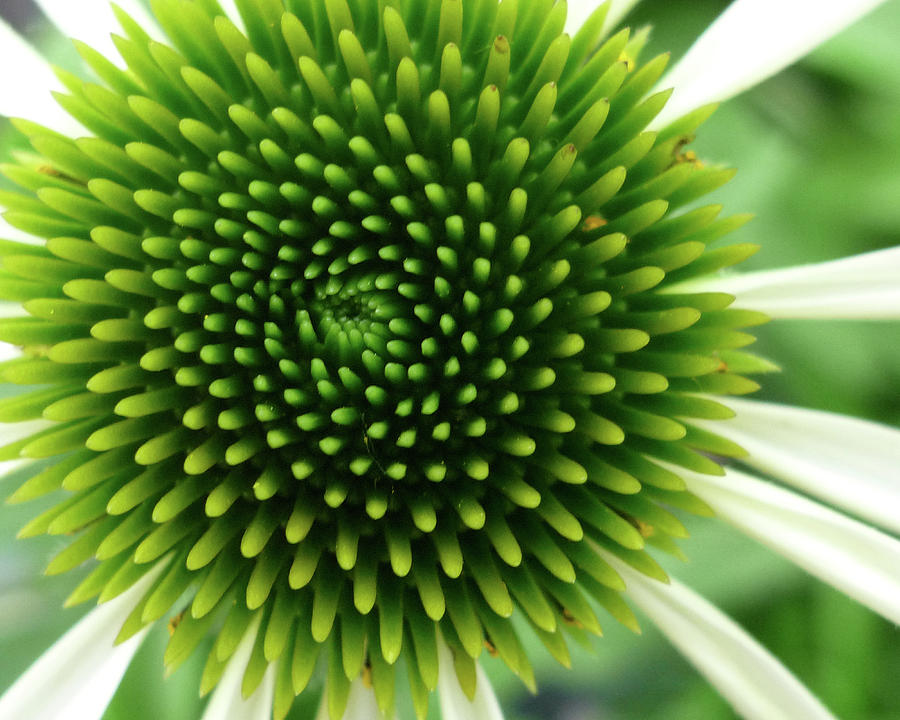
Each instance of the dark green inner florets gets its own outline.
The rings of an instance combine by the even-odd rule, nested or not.
[[[244,685],[251,692],[270,662],[278,662],[277,714],[283,717],[327,647],[329,703],[339,718],[351,680],[368,667],[382,709],[393,706],[394,665],[402,655],[420,716],[437,681],[436,627],[454,652],[456,671],[468,693],[474,689],[474,662],[487,642],[529,685],[534,679],[510,618],[516,611],[565,663],[563,632],[599,631],[598,606],[632,627],[635,620],[620,598],[623,582],[597,552],[611,552],[653,577],[665,577],[644,546],[670,551],[686,531],[669,509],[704,512],[671,466],[718,473],[710,454],[733,455],[740,449],[690,423],[730,415],[706,394],[749,392],[756,385],[733,372],[759,367],[738,349],[754,340],[738,329],[763,319],[755,313],[728,310],[729,295],[667,293],[672,284],[741,261],[752,247],[706,248],[745,219],[717,219],[718,206],[681,210],[730,177],[730,171],[703,166],[682,150],[707,107],[657,134],[643,131],[669,96],[649,93],[667,64],[665,55],[635,69],[642,38],[623,31],[601,42],[602,10],[571,40],[562,33],[566,5],[548,0],[240,1],[246,37],[210,1],[158,0],[151,4],[173,47],[152,42],[124,13],[118,47],[129,68],[123,71],[81,47],[102,85],[63,75],[70,93],[60,101],[95,136],[73,141],[27,122],[18,123],[42,158],[5,168],[26,193],[2,196],[10,223],[47,240],[45,247],[4,243],[0,295],[23,303],[31,318],[1,321],[0,338],[24,346],[25,356],[2,366],[6,382],[43,386],[5,402],[0,415],[6,422],[45,417],[54,425],[2,451],[4,457],[51,458],[13,496],[23,500],[63,488],[67,497],[27,527],[24,534],[81,532],[50,565],[55,573],[98,559],[72,600],[114,597],[164,557],[165,570],[123,629],[123,638],[166,613],[188,592],[189,608],[175,628],[165,661],[177,667],[212,628],[222,626],[202,680],[205,691],[214,685],[256,612],[263,620]]]

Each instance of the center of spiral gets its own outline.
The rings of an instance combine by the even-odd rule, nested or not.
[[[361,287],[362,283],[334,286],[329,285],[316,290],[306,305],[313,326],[321,337],[327,337],[329,333],[338,331],[346,334],[355,330],[364,334],[369,332],[384,333],[388,322],[392,315],[387,297],[383,294],[366,287]]]

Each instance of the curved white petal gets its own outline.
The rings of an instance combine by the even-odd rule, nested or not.
[[[706,677],[743,717],[752,720],[826,720],[834,718],[822,705],[778,660],[734,622],[706,600],[675,580],[667,584],[648,578],[611,556],[606,556],[626,581],[626,596],[647,615],[689,661]]]
[[[31,317],[31,316],[20,303],[2,300],[0,303],[0,318]],[[7,359],[1,351],[0,353],[0,359]],[[13,346],[16,350],[21,351],[20,346]],[[9,343],[0,343],[1,345],[6,345]]]
[[[735,470],[728,470],[722,478],[682,472],[688,488],[711,506],[717,514],[739,529],[792,561],[799,566],[895,623],[900,623],[900,542],[871,527],[785,489]]]
[[[737,415],[728,421],[718,421],[705,427],[741,445],[750,454],[741,461],[803,491],[892,531],[900,532],[900,430],[875,423],[833,413],[736,398],[716,399],[733,409]]]
[[[613,0],[612,5],[606,18],[604,26],[605,32],[613,29],[620,24],[630,11],[641,0]]]
[[[245,699],[242,695],[242,680],[255,643],[260,622],[258,616],[246,631],[237,649],[232,656],[205,709],[202,720],[270,720],[272,714],[274,694],[276,664],[270,664],[260,685],[250,697]]]
[[[469,700],[459,683],[455,670],[452,652],[443,640],[439,638],[439,665],[438,692],[442,718],[446,720],[503,720],[502,711],[488,679],[480,664],[476,662],[476,690],[474,700]]]
[[[50,91],[62,89],[62,85],[55,76],[46,62],[25,40],[0,18],[0,56],[6,68],[15,68],[15,71],[0,72],[0,114],[10,117],[23,117],[40,123],[61,133],[72,135],[84,134],[84,129],[59,106],[53,98]],[[9,237],[8,225],[4,221],[1,235]]]
[[[42,245],[44,241],[37,237],[10,225],[0,213],[0,239],[11,240],[33,245]],[[0,93],[2,93],[2,85],[4,78],[0,74]],[[3,98],[0,94],[0,103],[3,103]],[[5,114],[1,107],[0,114]],[[0,35],[2,35],[2,27],[0,27]],[[0,37],[0,43],[2,43],[2,37]],[[0,25],[2,25],[2,20],[0,20]],[[61,110],[57,105],[57,110]]]
[[[75,3],[71,0],[35,0],[41,9],[62,34],[68,37],[82,41],[112,61],[120,57],[111,38],[112,33],[121,31],[111,7],[111,0],[79,0]],[[116,4],[136,21],[148,33],[158,38],[160,37],[157,23],[139,0],[115,0]]]
[[[565,31],[572,36],[602,3],[597,0],[569,0]],[[640,0],[609,0],[610,7],[604,22],[604,33],[616,27],[632,8],[637,4]]]
[[[344,715],[342,720],[379,720],[382,716],[378,708],[374,691],[373,689],[366,686],[361,679],[357,679],[352,683],[347,705]]]
[[[165,566],[161,563],[126,592],[91,611],[64,635],[27,670],[0,699],[0,720],[71,720],[99,720],[104,713],[147,630],[147,628],[120,645],[113,645],[121,626],[142,596]]]
[[[5,445],[20,441],[47,429],[51,428],[56,424],[52,421],[43,419],[36,419],[27,421],[12,423],[0,423],[0,431],[2,438],[0,444]]]
[[[704,289],[733,294],[737,298],[733,306],[762,311],[775,318],[862,319],[900,319],[900,246],[830,261],[781,269],[705,278],[671,287],[672,292],[689,287],[696,291]]]
[[[357,678],[351,685],[347,705],[341,720],[383,720],[383,716],[378,707],[374,690],[364,682],[361,678]],[[316,715],[316,720],[332,720],[328,710],[327,693],[323,697]],[[396,719],[396,714],[392,717]]]
[[[0,342],[0,363],[17,357],[21,354],[21,347],[5,342]],[[7,308],[4,303],[2,315],[4,317],[8,317],[12,315],[11,308]]]
[[[15,460],[0,461],[0,483],[8,479],[12,476],[16,476],[18,471],[31,465],[34,461],[30,459],[13,459]]]
[[[243,29],[243,22],[236,4],[234,0],[219,0],[219,4],[228,18],[239,28]]]
[[[885,0],[735,0],[711,25],[660,83],[661,87],[675,87],[675,93],[651,125],[660,128],[696,108],[709,103],[725,100],[753,86],[796,61],[819,44],[844,29]]]

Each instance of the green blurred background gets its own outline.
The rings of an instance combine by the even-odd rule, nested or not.
[[[758,242],[763,248],[746,266],[761,268],[828,259],[900,244],[900,0],[892,0],[790,69],[722,107],[702,129],[693,147],[705,161],[739,167],[738,177],[714,196],[730,213],[752,212],[757,218],[729,240]],[[780,658],[841,718],[860,720],[900,719],[900,633],[898,629],[715,521],[688,521],[694,537],[683,544],[691,562],[667,564],[673,573],[731,614]],[[572,643],[573,670],[562,669],[537,643],[531,648],[541,692],[533,697],[496,660],[485,663],[510,720],[723,720],[735,716],[728,706],[646,621],[640,638],[608,621],[605,636],[589,650]],[[900,427],[900,327],[897,323],[781,322],[760,329],[757,351],[781,364],[784,372],[767,378],[760,397],[867,417]],[[87,609],[60,610],[62,601],[75,584],[73,576],[45,577],[39,571],[64,541],[49,538],[14,542],[15,530],[41,509],[36,502],[24,507],[0,505],[0,688],[5,687]],[[109,720],[194,720],[203,710],[196,693],[203,654],[164,680],[160,660],[167,633],[159,627],[142,648],[105,717]],[[628,19],[632,26],[654,25],[645,58],[670,49],[675,60],[728,2],[724,0],[644,0]],[[0,14],[23,30],[57,62],[77,69],[78,60],[68,44],[26,0],[0,0]],[[314,687],[291,714],[292,719],[312,718],[316,700]],[[5,161],[15,140],[7,121],[0,117],[0,144]],[[4,495],[16,485],[12,478],[0,490]]]

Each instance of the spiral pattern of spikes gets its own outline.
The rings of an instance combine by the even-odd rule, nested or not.
[[[690,423],[731,414],[706,396],[750,392],[757,385],[738,373],[766,371],[766,363],[738,349],[754,340],[739,329],[763,321],[761,314],[728,309],[729,295],[669,293],[671,284],[741,262],[752,246],[706,247],[746,220],[693,202],[731,177],[730,170],[703,166],[682,149],[711,108],[698,110],[658,134],[644,131],[669,94],[649,94],[667,64],[665,55],[636,66],[644,36],[625,30],[601,42],[602,7],[572,39],[562,33],[567,6],[552,0],[237,0],[246,31],[239,30],[212,0],[152,0],[153,11],[173,46],[155,42],[121,10],[123,71],[84,45],[78,48],[100,84],[59,71],[68,91],[58,101],[93,134],[77,141],[19,120],[37,153],[3,169],[25,191],[1,196],[9,223],[46,240],[41,246],[1,242],[0,297],[23,303],[29,316],[0,320],[0,339],[23,346],[25,355],[0,366],[3,381],[32,387],[2,402],[0,421],[53,421],[0,451],[0,459],[33,458],[13,499],[20,502],[62,489],[65,497],[22,531],[74,536],[47,568],[53,574],[98,560],[69,601],[114,597],[161,561],[166,568],[121,630],[123,639],[173,610],[180,611],[164,661],[174,670],[213,629],[217,634],[202,680],[204,693],[214,686],[247,628],[262,623],[243,683],[252,693],[270,663],[277,663],[276,717],[283,718],[323,658],[332,717],[340,718],[352,679],[366,672],[384,711],[394,706],[395,676],[401,657],[420,718],[437,683],[437,631],[451,647],[462,687],[474,693],[474,661],[487,646],[531,687],[535,681],[517,633],[529,624],[559,661],[568,662],[564,634],[599,633],[598,609],[634,628],[618,576],[597,552],[610,552],[652,577],[666,578],[644,545],[675,553],[686,532],[671,510],[706,512],[671,467],[719,473],[714,457],[739,454],[740,448]]]

